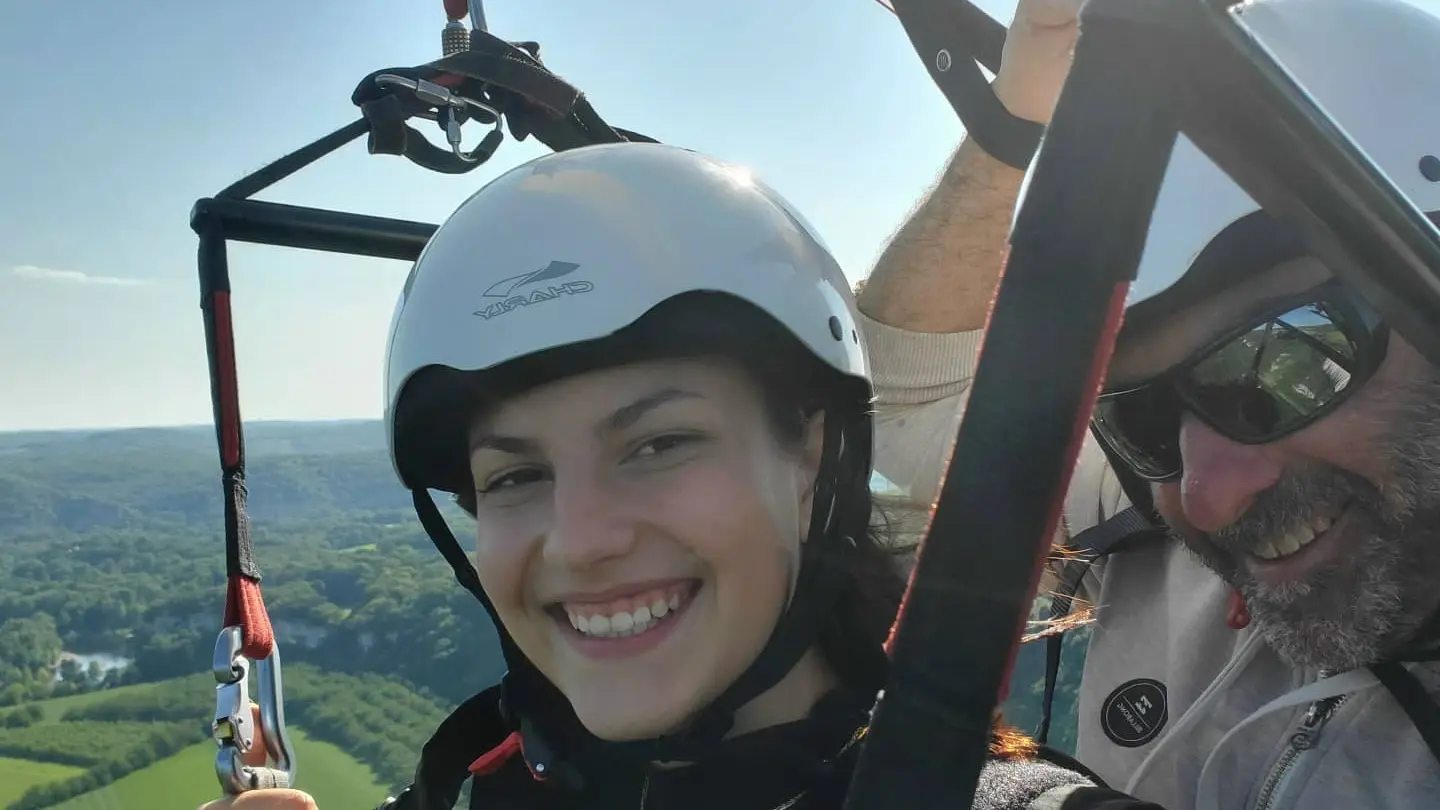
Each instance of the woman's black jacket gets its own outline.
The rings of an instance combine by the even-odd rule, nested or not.
[[[414,780],[399,796],[387,801],[379,810],[453,810],[466,781],[470,780],[470,810],[839,810],[861,745],[869,704],[833,695],[821,701],[808,719],[729,740],[717,757],[681,768],[643,771],[634,767],[591,764],[584,772],[549,757],[538,737],[526,733],[523,753],[517,744],[519,736],[501,711],[501,689],[496,686],[466,701],[447,718],[424,747]],[[1160,806],[1130,798],[1110,789],[1078,763],[1063,754],[1041,747],[1037,757],[1026,759],[991,759],[982,773],[972,808],[979,810],[1162,810]],[[486,773],[471,773],[473,763],[489,754]]]

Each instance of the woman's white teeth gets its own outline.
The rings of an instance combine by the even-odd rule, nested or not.
[[[1333,521],[1329,518],[1315,517],[1308,523],[1292,528],[1284,534],[1260,545],[1254,552],[1255,556],[1265,560],[1276,560],[1296,553],[1330,528]]]
[[[644,633],[655,626],[670,613],[678,609],[682,598],[677,594],[672,594],[667,598],[656,597],[647,605],[641,605],[631,610],[619,610],[609,613],[594,613],[587,616],[570,610],[566,611],[572,627],[584,635],[605,638],[626,637]]]

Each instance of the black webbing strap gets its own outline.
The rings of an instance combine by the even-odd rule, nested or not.
[[[500,743],[509,731],[497,706],[502,691],[498,686],[487,689],[465,701],[446,717],[422,748],[418,765],[411,783],[404,790],[381,806],[380,810],[453,810],[465,781],[471,777],[469,767],[479,756]]]
[[[893,8],[928,73],[966,127],[967,134],[989,155],[1015,168],[1026,169],[1034,157],[1045,129],[1043,125],[1014,116],[998,98],[981,70],[982,64],[993,72],[999,70],[1006,29],[978,8],[965,0],[890,0]]]
[[[1440,764],[1440,708],[1415,676],[1399,662],[1389,661],[1370,666],[1372,672],[1386,688],[1405,712],[1435,759]]]
[[[483,588],[476,569],[459,544],[427,490],[421,487],[412,491],[412,502],[423,527],[434,546],[450,566],[458,583],[474,596],[481,603],[494,626],[506,661],[512,663],[520,659],[518,650],[510,637]]]
[[[412,491],[412,501],[417,514],[432,543],[451,567],[458,583],[478,599],[495,623],[498,630],[504,629],[490,601],[484,591],[475,568],[460,546],[427,490],[420,488]]]
[[[1405,712],[1426,744],[1436,761],[1440,764],[1440,707],[1414,675],[1402,664],[1406,662],[1429,662],[1440,661],[1440,610],[1430,616],[1406,645],[1386,659],[1368,667]]]
[[[1049,617],[1051,623],[1062,619],[1072,611],[1074,598],[1091,562],[1120,549],[1128,540],[1151,536],[1158,531],[1136,507],[1127,507],[1109,518],[1081,532],[1071,539],[1069,546],[1073,553],[1062,568],[1060,584],[1051,598]],[[1041,720],[1034,736],[1037,741],[1043,744],[1047,742],[1052,720],[1053,703],[1063,649],[1064,632],[1046,636],[1046,661]]]

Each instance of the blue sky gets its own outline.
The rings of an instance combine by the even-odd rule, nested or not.
[[[189,211],[194,200],[357,116],[348,98],[359,79],[378,68],[424,62],[438,55],[442,0],[256,0],[223,4],[149,0],[89,5],[82,13],[63,13],[50,3],[6,3],[0,14],[0,75],[26,78],[0,83],[0,105],[7,123],[0,138],[0,430],[196,423],[211,418]],[[852,277],[860,278],[959,140],[963,130],[928,79],[893,16],[871,0],[736,0],[718,5],[651,0],[489,0],[490,29],[507,38],[540,40],[547,65],[582,88],[611,123],[747,164],[799,206],[827,239]],[[248,419],[374,418],[381,410],[380,373],[386,326],[407,267],[401,263],[244,245],[231,246],[243,415]],[[275,188],[261,198],[438,222],[488,177],[543,152],[541,146],[508,140],[491,165],[461,177],[435,176],[399,158],[368,156],[361,140]],[[1013,14],[1014,0],[985,0],[986,9],[1007,22]]]
[[[195,269],[195,239],[186,222],[193,201],[357,116],[348,98],[359,78],[379,68],[424,62],[438,55],[442,0],[255,0],[221,4],[151,0],[141,3],[103,3],[65,14],[52,3],[5,3],[0,19],[0,103],[0,179],[0,430],[204,423],[211,414]],[[540,40],[547,65],[582,88],[610,122],[748,165],[794,202],[823,234],[852,278],[860,278],[958,142],[963,130],[923,71],[894,17],[872,0],[739,0],[719,4],[648,0],[488,0],[490,29],[507,38]],[[231,246],[243,415],[248,419],[376,418],[381,412],[380,373],[386,326],[406,269],[402,263],[245,245]],[[507,140],[492,164],[462,177],[435,176],[399,158],[368,156],[359,141],[260,196],[267,199],[438,222],[488,177],[539,154],[544,147]],[[1016,0],[980,0],[981,7],[1008,24]],[[1418,0],[1418,4],[1440,12],[1440,0]]]

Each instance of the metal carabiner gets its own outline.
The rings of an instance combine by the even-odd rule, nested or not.
[[[441,124],[454,155],[464,162],[475,163],[488,158],[495,150],[503,136],[501,112],[490,104],[456,93],[441,85],[422,79],[413,79],[395,74],[384,73],[376,76],[374,80],[377,85],[402,87],[413,92],[418,100],[438,108],[433,119]],[[461,148],[461,114],[470,112],[467,108],[472,108],[486,113],[493,118],[493,129],[474,150],[467,152]]]
[[[253,661],[242,653],[243,635],[241,628],[232,626],[223,629],[217,639],[212,666],[216,682],[216,709],[210,730],[219,748],[215,763],[217,775],[224,793],[232,795],[263,788],[285,788],[294,785],[295,760],[285,727],[283,704],[283,685],[278,647],[273,647],[269,657]],[[258,702],[260,710],[260,733],[269,759],[275,763],[275,767],[258,767],[245,764],[245,756],[254,749],[255,735],[249,691],[249,675],[252,664],[259,675]]]

